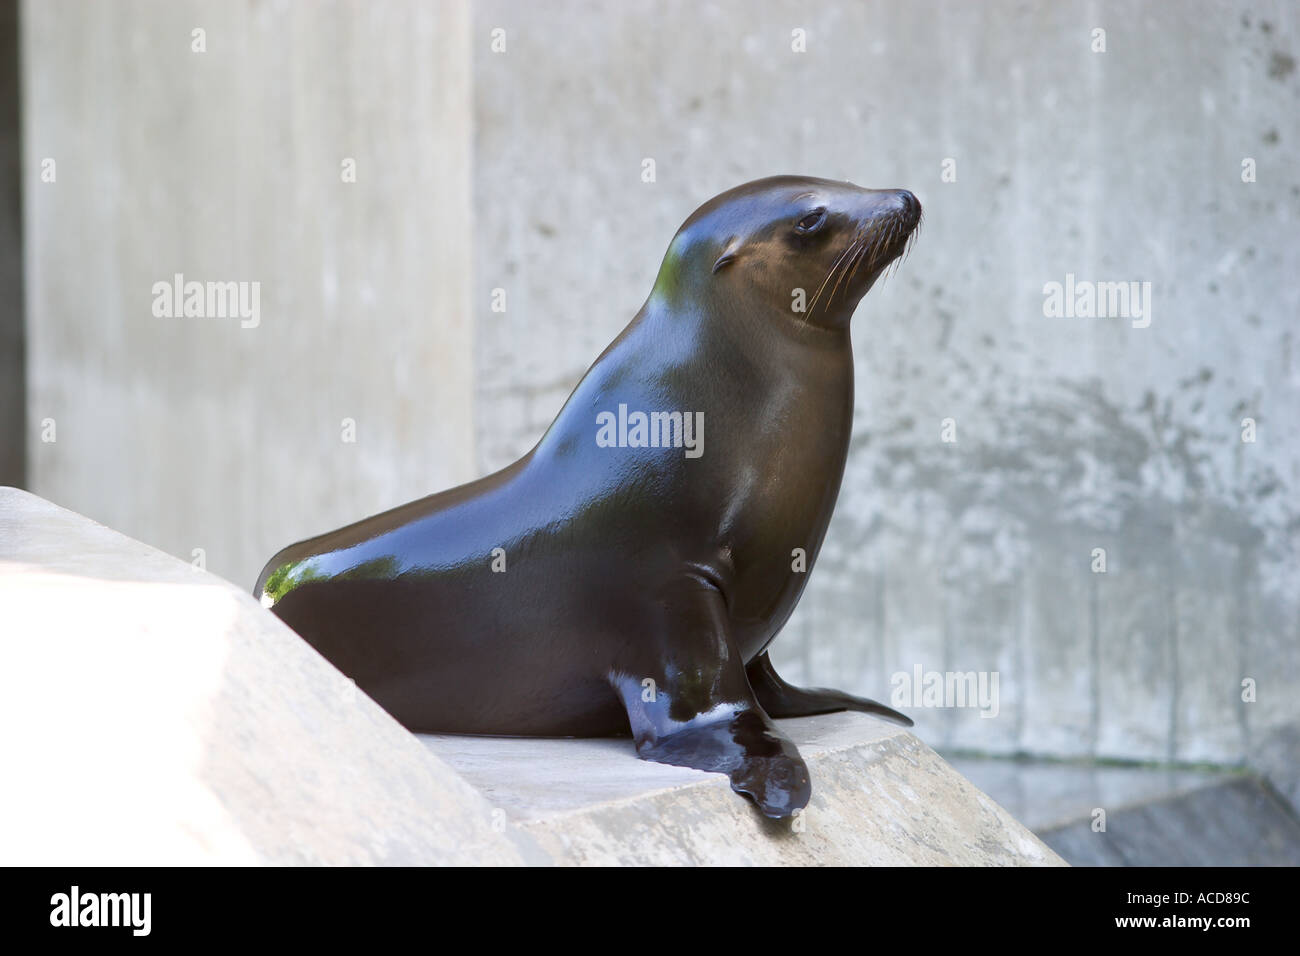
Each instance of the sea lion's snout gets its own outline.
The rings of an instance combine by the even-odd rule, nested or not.
[[[922,217],[922,206],[916,196],[908,190],[901,189],[896,191],[896,201],[907,229],[909,238],[919,224]]]
[[[908,190],[903,189],[895,191],[896,195],[896,201],[904,214],[914,219],[919,219],[921,212],[921,204],[914,194]]]
[[[857,261],[845,286],[845,305],[853,306],[889,267],[904,256],[919,227],[922,216],[922,204],[911,191],[904,189],[864,190],[854,212],[853,235],[850,247],[859,249],[850,258],[850,262]]]
[[[868,197],[860,214],[860,225],[862,229],[892,233],[892,238],[900,237],[905,243],[919,223],[922,215],[922,205],[911,191],[904,189],[868,191]]]

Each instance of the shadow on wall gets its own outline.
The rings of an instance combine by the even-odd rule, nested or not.
[[[26,401],[21,182],[21,145],[18,6],[17,0],[0,0],[0,484],[21,487],[25,484]]]

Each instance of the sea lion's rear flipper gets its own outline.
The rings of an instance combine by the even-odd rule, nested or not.
[[[769,659],[765,651],[745,668],[749,682],[757,699],[767,713],[776,718],[807,716],[849,710],[873,714],[909,726],[914,722],[903,714],[874,700],[854,696],[838,690],[815,688],[804,689],[787,684],[776,672]]]
[[[809,773],[793,742],[783,734],[761,707],[749,685],[742,658],[729,633],[724,603],[718,589],[701,577],[690,575],[667,590],[653,634],[644,635],[654,652],[644,659],[655,663],[621,667],[611,680],[626,708],[638,755],[643,759],[727,774],[735,791],[751,796],[766,817],[784,818],[807,806],[811,791]]]

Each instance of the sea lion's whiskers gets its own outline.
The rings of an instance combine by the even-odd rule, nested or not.
[[[852,268],[855,262],[862,254],[869,244],[867,240],[868,237],[864,236],[859,242],[855,242],[854,245],[859,245],[858,249],[849,259],[841,271],[828,298],[828,305],[833,302],[841,283]]]
[[[808,306],[804,319],[805,323],[807,320],[807,316],[812,314],[815,311],[816,305],[825,286],[831,275],[834,271],[835,266],[838,265],[838,259],[828,272],[815,292]]]
[[[890,233],[890,245],[892,246],[896,241],[896,234],[900,232],[903,228],[903,224],[900,220],[896,220],[891,226]],[[898,268],[901,258],[901,254],[894,258],[887,271],[886,279],[890,278],[897,273]],[[906,240],[904,240],[904,252],[906,249]]]
[[[804,321],[807,322],[807,316],[813,314],[823,290],[840,265],[851,252],[860,240],[863,234],[859,233],[849,244],[837,259],[818,288],[809,306]]]
[[[905,262],[915,244],[921,230],[924,220],[924,212],[918,215],[917,221],[911,233],[908,238],[902,256],[899,258]]]
[[[836,277],[841,267],[853,253],[855,249],[865,237],[863,233],[859,232],[852,239],[832,265],[818,290],[818,294],[815,299],[819,298],[821,293],[832,278]],[[833,296],[828,298],[828,303]]]
[[[871,263],[873,267],[882,262],[895,240],[896,222],[891,220],[885,226],[881,232],[872,250]]]
[[[847,289],[851,287],[854,279],[861,266],[871,258],[870,252],[868,247],[865,243],[850,263]]]
[[[892,278],[900,269],[902,260],[902,256],[901,254],[892,261],[888,270],[887,279]]]
[[[905,242],[904,248],[902,253],[895,262],[895,272],[900,268],[903,262],[905,262],[916,243],[920,230],[923,219],[923,215],[918,217],[917,222]]]

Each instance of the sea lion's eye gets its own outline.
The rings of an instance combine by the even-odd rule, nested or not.
[[[825,208],[819,208],[806,215],[798,221],[795,227],[795,232],[800,235],[807,235],[817,231],[824,225],[827,219],[827,213]]]

